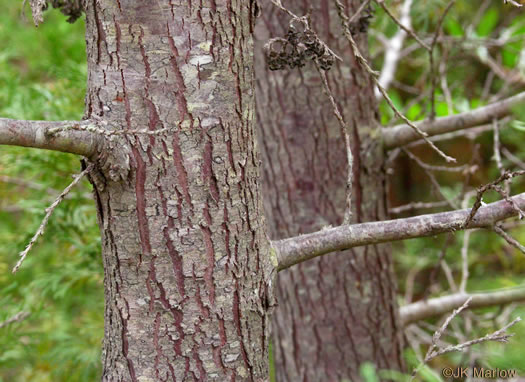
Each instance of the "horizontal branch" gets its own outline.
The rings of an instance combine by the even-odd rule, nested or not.
[[[68,127],[77,127],[84,128],[94,124],[90,121],[43,121],[17,120],[0,118],[0,145],[10,145],[28,147],[52,150],[80,155],[90,157],[97,152],[97,144],[100,136],[90,131],[79,129],[68,129]]]
[[[479,228],[492,226],[498,221],[517,215],[516,205],[521,209],[525,209],[525,192],[510,198],[516,206],[504,200],[481,206],[466,228],[465,223],[472,209],[465,209],[406,218],[349,225],[325,229],[312,233],[272,242],[277,254],[278,270],[283,270],[295,264],[329,253],[364,245],[375,244],[434,235],[468,228]]]
[[[525,287],[516,288],[490,292],[484,293],[458,293],[417,302],[404,306],[400,307],[400,319],[403,326],[421,320],[441,315],[449,312],[461,306],[472,296],[472,299],[468,305],[469,310],[470,309],[501,305],[514,302],[525,300]]]
[[[472,127],[488,123],[495,119],[500,119],[510,114],[513,108],[520,104],[525,104],[525,91],[516,95],[495,103],[466,112],[446,117],[437,118],[433,121],[421,121],[415,124],[420,130],[431,136],[447,133]],[[382,133],[385,148],[390,149],[404,145],[422,138],[412,127],[403,124],[389,128],[383,128]]]

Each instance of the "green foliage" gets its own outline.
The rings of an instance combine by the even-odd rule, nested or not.
[[[445,76],[436,80],[434,110],[437,117],[450,115],[474,109],[492,102],[494,95],[500,99],[523,90],[510,81],[495,75],[492,82],[486,81],[491,67],[483,60],[491,59],[507,76],[519,75],[525,79],[525,13],[500,2],[481,2],[478,7],[472,8],[472,2],[460,0],[454,4],[443,23],[442,42],[438,42],[434,53],[435,63],[444,66]],[[525,259],[521,253],[490,230],[472,232],[468,254],[470,275],[467,291],[475,292],[522,285]],[[394,257],[402,294],[409,288],[413,291],[412,300],[420,300],[430,288],[431,297],[450,293],[450,285],[439,267],[433,285],[428,284],[448,237],[441,235],[436,237],[408,240],[394,245]],[[403,47],[411,52],[400,61],[396,74],[396,81],[409,86],[399,86],[394,83],[388,90],[394,104],[412,120],[420,120],[428,117],[432,108],[430,97],[431,81],[428,53],[408,36]],[[493,134],[490,130],[473,140],[459,139],[438,144],[446,153],[458,159],[458,164],[474,163],[478,168],[467,184],[470,190],[498,178],[500,173],[493,158]],[[442,199],[435,191],[427,174],[412,161],[402,155],[390,166],[395,170],[390,179],[390,204],[396,206],[412,202],[429,202]],[[481,344],[475,349],[483,354],[477,363],[485,367],[522,369],[524,324],[518,324],[510,330],[516,334],[508,344]],[[415,1],[412,7],[412,24],[419,37],[428,42],[435,34],[438,21],[449,1]],[[514,112],[514,121],[500,124],[500,143],[523,162],[525,158],[525,109],[519,106]],[[446,251],[444,259],[450,267],[455,284],[460,284],[462,268],[461,251],[464,233],[457,233]],[[431,370],[441,370],[444,366],[459,367],[465,360],[461,354],[450,354],[438,358],[418,373],[418,380],[433,381],[442,379]],[[452,200],[464,190],[464,174],[435,172],[435,176],[441,187],[441,194]],[[383,46],[376,33],[372,33],[369,38],[374,69],[382,68]],[[413,153],[426,163],[445,165],[441,159],[425,146],[410,148]],[[392,37],[397,29],[383,12],[378,9],[372,30],[388,26],[387,36]],[[385,101],[380,100],[381,122],[391,125],[400,123]],[[502,326],[482,327],[476,324],[468,333],[468,338],[480,337]],[[525,181],[522,177],[512,180],[511,194],[525,191]],[[508,231],[521,243],[525,243],[525,230],[519,227]],[[409,371],[419,363],[412,351],[407,351],[406,356]],[[502,198],[496,192],[487,192],[482,199],[488,203]],[[517,169],[516,165],[504,157],[503,164],[508,169]],[[410,211],[410,215],[440,211],[439,209]],[[476,311],[498,315],[498,307]],[[395,380],[407,380],[407,375],[393,375],[389,378]],[[521,306],[512,314],[524,316],[525,308]],[[456,317],[459,327],[465,325],[462,317]],[[490,41],[507,41],[503,44],[489,44]],[[450,96],[448,100],[443,83],[447,85]],[[457,338],[448,337],[448,342],[457,343]],[[391,9],[400,9],[392,3]],[[439,324],[437,318],[431,323]],[[422,347],[423,355],[427,347]]]
[[[31,252],[16,276],[10,273],[17,260],[17,255],[25,246],[40,224],[47,207],[72,180],[71,175],[80,172],[80,163],[76,156],[60,153],[14,147],[3,146],[0,150],[0,175],[14,180],[0,181],[0,304],[0,323],[20,311],[30,312],[30,316],[23,321],[0,329],[0,382],[91,381],[100,379],[100,354],[103,331],[103,273],[100,255],[100,241],[96,221],[96,213],[90,195],[91,186],[84,179],[55,211],[44,235]],[[36,29],[28,16],[25,21],[20,14],[21,2],[0,0],[0,113],[2,117],[51,120],[78,119],[82,118],[86,76],[86,64],[83,21],[70,25],[58,11],[46,11],[46,22]]]
[[[485,12],[482,17],[477,27],[477,35],[481,37],[485,37],[490,35],[494,30],[498,23],[500,17],[500,13],[498,9],[494,7],[492,7]]]

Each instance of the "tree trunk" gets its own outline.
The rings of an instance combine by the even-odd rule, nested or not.
[[[315,259],[280,272],[277,287],[278,306],[273,319],[275,364],[277,381],[339,381],[345,378],[359,381],[359,366],[366,361],[372,362],[380,369],[402,369],[401,339],[395,299],[396,286],[388,245],[370,245]],[[312,63],[300,69],[270,71],[264,62],[262,46],[268,38],[286,36],[290,17],[269,4],[265,9],[256,30],[257,117],[263,157],[263,188],[266,216],[273,240],[319,230],[326,226],[342,224],[345,207],[345,192],[348,166],[343,135],[328,97],[324,94],[321,79]],[[378,132],[379,125],[372,84],[367,75],[354,60],[349,44],[343,37],[338,16],[333,2],[325,0],[315,2],[291,1],[284,4],[297,15],[304,15],[311,9],[313,30],[344,60],[327,72],[331,90],[351,129],[352,148],[354,159],[353,222],[382,220],[386,217],[384,160]],[[366,53],[366,32],[357,32],[354,36]],[[351,16],[362,1],[346,1]]]
[[[106,302],[102,381],[262,381],[268,379],[268,310],[271,303],[271,279],[273,275],[258,183],[259,161],[255,144],[252,45],[253,10],[250,2],[213,0],[209,2],[176,2],[161,0],[154,2],[97,0],[87,2],[88,89],[86,99],[86,117],[105,122],[108,130],[167,130],[163,133],[114,134],[104,157],[97,162],[97,171],[90,176],[94,187],[102,236]],[[114,164],[117,157],[129,159],[130,172],[121,180]]]

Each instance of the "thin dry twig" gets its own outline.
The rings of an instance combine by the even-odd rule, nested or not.
[[[349,20],[345,13],[345,7],[340,0],[334,0],[338,9],[338,14],[343,28],[343,32],[349,43],[357,61],[365,70],[369,74],[383,96],[389,106],[393,111],[396,116],[402,120],[415,131],[433,149],[448,162],[456,162],[456,160],[443,152],[432,142],[428,139],[427,134],[421,130],[403,114],[396,107],[384,88],[380,84],[378,79],[379,73],[371,68],[367,61],[361,53],[350,31],[350,26],[348,22]]]
[[[29,316],[31,314],[28,312],[22,311],[18,313],[2,322],[0,322],[0,329],[9,325],[15,322],[19,322],[23,320]]]
[[[493,341],[506,343],[513,334],[506,333],[509,328],[521,321],[520,316],[500,329],[483,337],[468,341],[455,345],[451,345],[444,347],[439,347],[438,342],[453,319],[466,309],[473,298],[469,297],[461,307],[453,311],[453,313],[448,317],[440,328],[436,330],[432,338],[432,343],[427,352],[424,359],[413,371],[411,380],[413,380],[421,368],[431,360],[439,356],[452,352],[461,352],[473,346],[484,342]]]
[[[430,171],[456,172],[462,172],[460,173],[470,172],[478,166],[471,166],[466,164],[459,166],[447,167],[449,166],[438,166],[430,165],[424,162],[419,158],[408,150],[402,147],[402,151],[419,165],[423,169]]]
[[[499,125],[497,119],[493,119],[493,127],[494,145],[493,143],[494,159],[502,176],[505,172],[505,168],[502,162],[500,148],[500,142]],[[510,180],[508,179],[504,181],[504,189],[507,196],[510,192]]]
[[[525,170],[525,162],[524,162],[519,158],[513,154],[507,149],[504,146],[501,150],[503,154],[506,158],[517,166],[524,170]]]
[[[355,13],[351,16],[349,20],[349,24],[352,24],[359,16],[363,10],[367,7],[371,0],[365,0],[360,6]]]
[[[432,187],[440,198],[448,203],[451,208],[458,208],[454,201],[447,198],[443,193],[439,184],[439,183],[431,170],[432,166],[428,165],[422,161],[416,156],[409,151],[403,148],[402,150],[407,156],[418,164],[423,170],[430,180]],[[447,167],[443,167],[447,169]]]
[[[471,231],[468,230],[464,232],[462,250],[461,248],[462,267],[461,282],[459,288],[460,293],[466,293],[466,289],[469,276],[468,248],[469,248],[470,239]]]
[[[454,4],[456,0],[451,0],[438,21],[434,35],[430,46],[428,50],[429,54],[430,77],[431,89],[430,96],[431,100],[430,101],[431,109],[430,116],[430,120],[435,120],[435,90],[437,86],[437,77],[435,74],[436,71],[434,59],[434,49],[436,45],[441,29],[443,23],[446,16],[451,8]]]
[[[465,309],[466,309],[473,297],[469,297],[462,306],[454,310],[451,315],[449,315],[441,327],[437,329],[432,337],[432,341],[431,345],[428,350],[423,361],[413,370],[411,380],[413,380],[421,368],[432,359],[435,358],[434,354],[440,350],[438,344],[439,340],[449,325],[451,321]]]
[[[490,334],[488,334],[483,337],[469,341],[456,345],[451,345],[433,352],[429,360],[429,361],[435,358],[444,354],[456,351],[461,351],[474,345],[485,342],[491,341],[507,343],[509,338],[515,335],[513,334],[507,334],[505,333],[508,329],[516,324],[522,320],[518,317],[506,325],[502,328]]]
[[[80,173],[75,176],[73,181],[69,184],[49,207],[45,209],[46,214],[42,222],[34,235],[24,250],[18,255],[21,257],[11,272],[16,273],[20,266],[21,266],[27,255],[32,248],[39,237],[43,234],[50,217],[53,212],[60,203],[68,194],[71,190],[82,178],[85,175],[93,169],[93,164],[89,164],[87,168]]]
[[[525,212],[514,203],[507,193],[506,195],[505,193],[506,192],[499,187],[497,185],[506,180],[511,179],[517,176],[525,175],[525,170],[518,171],[512,172],[505,171],[499,178],[494,181],[479,188],[478,187],[476,199],[470,213],[465,222],[464,225],[466,227],[471,223],[475,215],[478,210],[482,205],[482,197],[485,192],[492,189],[498,192],[503,196],[505,200],[511,204],[518,214],[521,220],[525,216]]]
[[[429,281],[425,290],[423,294],[422,300],[426,300],[430,293],[431,288],[434,284],[441,264],[445,257],[448,249],[455,239],[455,237],[453,234],[449,233],[445,242],[441,250],[440,254],[436,263],[431,272],[429,277]]]
[[[514,247],[520,251],[524,254],[525,254],[525,247],[499,226],[495,225],[492,230],[497,233],[499,235],[510,245]]]
[[[399,20],[395,17],[395,16],[386,5],[385,6],[384,0],[375,0],[377,4],[381,6],[381,7],[390,18],[406,33],[416,40],[418,44],[426,50],[429,51],[431,50],[431,47],[425,43],[422,39],[420,39],[417,35],[412,29],[408,28]]]
[[[351,205],[353,181],[353,161],[354,161],[352,152],[349,132],[349,128],[345,122],[329,86],[326,74],[326,71],[321,70],[319,63],[315,62],[316,67],[322,80],[324,91],[332,104],[333,112],[337,119],[340,125],[342,133],[344,136],[347,156],[348,168],[346,189],[346,208],[345,210],[343,224],[350,224],[352,214]]]
[[[413,202],[403,205],[396,207],[391,208],[388,210],[389,214],[393,214],[396,215],[417,210],[440,208],[449,206],[449,201],[439,201],[437,202]]]

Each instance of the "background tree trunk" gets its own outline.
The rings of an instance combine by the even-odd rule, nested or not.
[[[87,2],[88,89],[86,99],[86,117],[106,121],[109,130],[171,130],[157,135],[136,134],[116,135],[92,176],[102,237],[106,298],[103,381],[113,381],[266,380],[268,373],[267,309],[270,304],[272,271],[258,184],[258,163],[252,119],[254,112],[252,38],[252,9],[249,3],[240,1],[174,2],[163,0],[151,3],[100,0]],[[113,167],[103,172],[105,154],[110,162],[117,151],[129,156],[131,171],[125,180],[116,180]]]
[[[344,378],[359,380],[359,366],[366,361],[372,362],[380,369],[402,369],[401,348],[401,333],[396,310],[396,286],[388,245],[372,245],[318,258],[295,266],[280,273],[277,287],[278,305],[273,320],[276,381],[338,381]],[[271,71],[267,68],[261,46],[271,37],[285,37],[290,17],[268,4],[256,29],[257,118],[263,157],[263,185],[266,215],[272,239],[283,238],[318,230],[326,225],[341,225],[345,208],[347,169],[347,160],[343,135],[328,97],[324,94],[321,79],[313,64],[308,64],[302,69]],[[343,38],[339,20],[334,4],[327,0],[313,2],[305,1],[291,1],[284,4],[297,15],[304,15],[312,8],[312,24],[319,37],[344,60],[327,72],[331,89],[346,121],[351,126],[354,158],[353,222],[383,220],[386,216],[384,159],[377,129],[379,125],[373,88],[367,74],[356,64],[347,41]],[[361,0],[346,1],[350,16],[360,6]],[[354,35],[366,53],[366,31]]]

